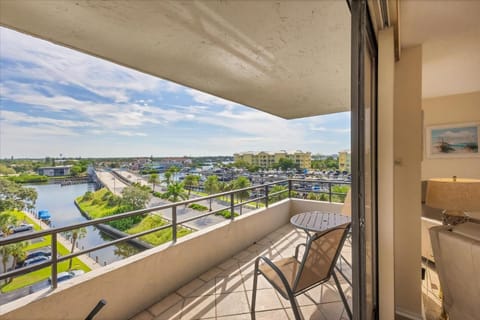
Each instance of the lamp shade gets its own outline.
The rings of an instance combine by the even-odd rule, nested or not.
[[[442,209],[449,211],[458,211],[469,212],[480,211],[480,180],[474,179],[437,178],[428,180],[426,198],[426,204],[431,207]]]

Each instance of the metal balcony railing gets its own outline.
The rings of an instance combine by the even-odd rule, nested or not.
[[[33,265],[5,272],[0,275],[0,280],[23,275],[47,267],[51,266],[51,287],[56,288],[58,283],[57,278],[57,264],[64,261],[119,243],[133,239],[168,228],[172,228],[172,242],[177,242],[177,228],[183,224],[220,212],[229,208],[231,221],[235,219],[235,209],[254,202],[263,202],[268,209],[269,204],[285,198],[306,198],[307,193],[322,194],[328,195],[328,201],[332,202],[334,196],[340,197],[342,203],[347,193],[338,193],[332,192],[332,185],[349,185],[349,182],[313,179],[288,179],[220,193],[179,202],[119,214],[62,227],[54,228],[35,232],[24,235],[13,235],[0,239],[0,246],[16,243],[50,235],[52,252],[50,260]],[[133,216],[145,214],[166,209],[171,209],[172,216],[171,223],[142,232],[116,239],[109,242],[85,249],[59,257],[57,251],[57,234],[66,232],[84,227],[97,225]],[[177,207],[220,197],[229,197],[230,201],[228,206],[179,221],[177,217]],[[283,186],[284,189],[274,192],[269,191],[275,186]],[[244,198],[247,193],[252,196]]]

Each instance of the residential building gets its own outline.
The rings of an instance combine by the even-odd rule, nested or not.
[[[55,176],[65,176],[70,175],[70,172],[72,165],[68,165],[64,166],[44,167],[39,167],[37,171],[39,175],[43,175],[52,177]]]
[[[259,151],[261,152],[250,152],[238,153],[234,154],[234,161],[241,161],[245,162],[250,165],[258,166],[262,168],[270,168],[275,165],[279,163],[280,159],[287,159],[292,160],[295,165],[302,169],[307,169],[311,168],[311,153],[298,150],[290,152],[284,150],[273,152]]]
[[[95,1],[0,1],[1,25],[84,52],[288,119],[351,111],[352,229],[352,263],[353,271],[352,299],[354,319],[423,319],[421,271],[422,205],[421,182],[434,177],[454,176],[480,179],[477,157],[429,157],[423,148],[425,127],[452,123],[479,122],[478,102],[480,98],[480,1],[442,1],[352,0],[348,1],[202,1],[189,2],[157,1],[103,2],[101,6]],[[204,296],[198,308],[215,318],[227,301],[236,308],[243,294],[230,294],[203,287],[216,282],[214,274],[225,273],[217,265],[249,247],[250,252],[237,257],[244,260],[257,255],[255,243],[269,234],[277,235],[274,228],[289,221],[290,213],[316,209],[317,203],[286,199],[281,208],[272,206],[257,214],[247,215],[215,229],[168,246],[147,251],[104,269],[100,269],[63,285],[61,290],[43,291],[2,307],[0,317],[8,319],[43,318],[83,318],[100,299],[107,299],[108,305],[99,315],[99,319],[128,319],[138,314],[138,319],[152,319],[164,311],[171,312],[171,318],[188,318],[189,312],[197,311],[182,306],[198,297],[183,297],[179,295],[201,283]],[[326,310],[306,305],[307,310],[324,319]],[[165,296],[171,303],[168,310],[158,300]],[[293,233],[284,243],[300,240]],[[287,311],[272,319],[289,317]],[[269,308],[264,319],[276,312]],[[203,278],[189,286],[183,286],[198,278]],[[341,312],[330,318],[339,319]],[[225,300],[214,303],[217,297]]]
[[[344,171],[351,172],[351,155],[350,150],[343,150],[345,151],[341,151],[338,153],[338,157],[339,171]]]

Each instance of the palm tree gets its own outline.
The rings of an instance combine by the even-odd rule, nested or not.
[[[159,183],[160,183],[160,181],[158,175],[159,174],[153,173],[149,176],[148,182],[152,184],[152,191],[155,192],[155,185]]]
[[[177,202],[180,199],[184,200],[188,199],[188,195],[185,191],[183,182],[175,182],[168,185],[167,190],[163,195],[164,198],[173,202]]]
[[[74,251],[77,240],[81,239],[85,237],[87,233],[87,230],[84,228],[78,228],[80,229],[75,229],[70,231],[69,234],[71,238],[72,243],[71,252],[72,254]],[[69,271],[72,267],[72,265],[73,259],[70,259],[69,262]]]
[[[8,245],[5,245],[0,247],[0,255],[2,256],[2,260],[3,272],[7,272],[7,263],[9,259],[10,255],[12,251],[12,244]],[[8,283],[9,279],[5,279],[5,284]]]
[[[0,215],[0,229],[3,234],[3,237],[7,237],[12,232],[10,227],[13,225],[16,225],[17,221],[16,217],[7,213],[3,213],[1,214]]]
[[[12,257],[13,257],[12,266],[12,270],[15,269],[17,262],[20,261],[24,260],[27,254],[26,255],[25,249],[28,245],[29,244],[25,241],[16,243],[10,245],[10,248],[9,252]],[[8,279],[8,283],[12,282],[13,278]]]
[[[170,171],[166,171],[164,174],[164,180],[161,182],[165,182],[167,185],[167,187],[171,184],[172,180],[172,173]]]
[[[219,192],[219,184],[218,177],[215,175],[210,175],[212,176],[208,176],[207,179],[204,184],[204,191],[209,194],[209,195],[214,194]],[[212,211],[212,202],[213,198],[210,198],[209,201],[209,210]]]
[[[251,183],[249,179],[243,176],[239,176],[233,183],[234,187],[234,189],[241,189],[249,187]],[[250,196],[250,191],[241,191],[236,193],[240,199],[240,202],[242,202]],[[240,208],[240,214],[242,213],[242,209],[243,205],[241,205]]]
[[[188,197],[190,197],[191,189],[199,185],[199,176],[190,174],[186,176],[184,180],[185,187],[187,188],[188,192]]]

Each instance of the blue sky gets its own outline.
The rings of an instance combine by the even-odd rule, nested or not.
[[[115,64],[4,28],[0,28],[0,158],[15,157],[43,157],[47,156],[84,157],[231,155],[236,152],[250,151],[301,150],[324,154],[332,154],[350,147],[350,112],[293,120],[287,120],[170,82],[141,73]]]

